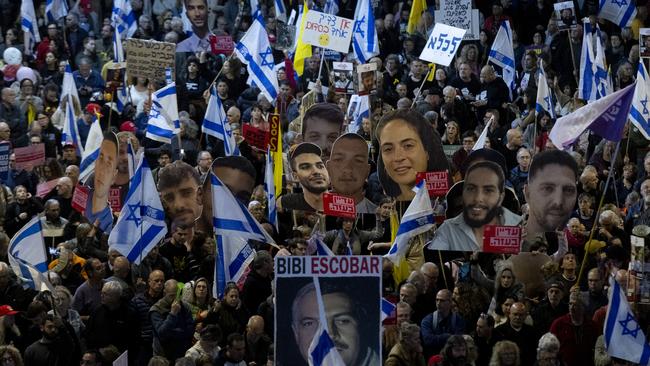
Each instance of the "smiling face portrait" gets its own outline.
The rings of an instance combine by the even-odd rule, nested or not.
[[[472,165],[466,174],[463,186],[462,200],[463,202],[463,217],[468,226],[474,228],[478,228],[490,223],[501,213],[501,206],[504,196],[504,177],[501,168],[495,163],[487,161],[483,161]]]

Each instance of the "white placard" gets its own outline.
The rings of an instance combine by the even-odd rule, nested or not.
[[[128,366],[128,351],[129,350],[125,351],[113,362],[113,366]]]
[[[440,0],[440,10],[435,11],[435,23],[441,23],[455,27],[468,30],[464,37],[464,40],[475,40],[479,38],[480,27],[479,22],[479,11],[476,9],[472,9],[471,0]]]
[[[467,30],[450,26],[437,22],[419,58],[423,60],[445,66],[449,66],[455,54],[459,49],[460,44]]]
[[[305,43],[324,48],[334,50],[338,52],[348,53],[353,31],[353,20],[319,12],[310,10],[307,14],[302,39]]]

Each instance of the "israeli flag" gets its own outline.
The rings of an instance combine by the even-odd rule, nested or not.
[[[335,15],[338,14],[339,10],[339,0],[326,0],[326,2],[324,8],[324,13]],[[374,28],[374,21],[373,23],[372,22]]]
[[[403,216],[400,223],[394,242],[389,251],[384,257],[392,261],[393,263],[398,264],[400,260],[408,251],[410,239],[417,235],[424,233],[432,229],[435,223],[434,214],[428,192],[425,186],[425,181],[423,178],[413,189],[416,194]]]
[[[69,100],[66,104],[66,108],[64,118],[64,126],[61,140],[63,145],[72,144],[75,146],[77,155],[82,157],[84,150],[81,143],[78,130],[77,121],[74,113],[73,104]]]
[[[32,51],[36,43],[41,41],[40,35],[38,29],[38,24],[34,8],[33,0],[22,0],[21,9],[21,27],[25,35],[25,45],[30,52]]]
[[[180,132],[180,125],[178,111],[175,83],[172,83],[158,90],[152,94],[152,105],[149,114],[149,118],[145,136],[153,140],[165,143],[170,143],[173,136]]]
[[[611,291],[609,301],[608,308],[603,331],[608,355],[640,365],[647,365],[650,361],[650,348],[645,335],[629,306],[625,293],[613,276],[610,276],[610,287]]]
[[[274,171],[274,161],[269,147],[267,150],[265,172],[265,177],[264,188],[267,196],[268,218],[269,222],[278,230],[278,223],[275,192]]]
[[[287,12],[286,7],[283,0],[275,0],[272,2],[274,2],[276,18],[281,21],[286,23],[287,21]]]
[[[647,140],[650,140],[650,113],[648,103],[650,95],[650,81],[645,67],[643,62],[640,62],[638,68],[636,82],[632,104],[630,111],[630,119],[633,124]]]
[[[72,100],[76,105],[73,109],[75,110],[80,107],[80,100],[78,95],[78,91],[74,79],[71,68],[68,62],[65,67],[63,79],[61,99],[62,103],[66,97],[69,102]]]
[[[115,108],[118,113],[122,113],[126,104],[128,103],[128,98],[126,73],[123,73],[122,78],[122,86],[115,90]],[[125,62],[124,52],[121,38],[117,32],[114,32],[113,37],[113,45],[114,55],[113,59],[114,63],[121,63]]]
[[[126,257],[132,263],[139,264],[144,257],[163,239],[167,233],[164,211],[151,170],[141,150],[138,157],[139,163],[129,183],[129,190],[116,224],[110,234],[108,241],[110,248],[116,250]]]
[[[41,224],[39,216],[35,216],[16,233],[10,242],[8,252],[8,257],[11,268],[25,285],[35,290],[40,291],[48,290],[52,291],[52,287],[47,280],[44,274],[48,270],[46,253]]]
[[[352,42],[354,54],[361,64],[367,63],[370,58],[379,54],[379,46],[378,39],[375,27],[375,18],[370,0],[362,0],[356,4],[355,17]]]
[[[215,276],[216,280],[213,285],[213,296],[218,299],[222,299],[225,294],[225,289],[228,282],[240,283],[255,255],[255,251],[248,243],[247,239],[237,236],[216,235],[217,247],[217,259],[215,262]]]
[[[221,140],[224,144],[224,151],[226,156],[240,155],[236,142],[232,133],[230,124],[228,123],[226,114],[223,107],[221,100],[217,93],[216,87],[213,85],[210,89],[210,97],[202,126],[202,132]]]
[[[489,131],[489,128],[492,122],[491,118],[486,124],[486,125],[477,140],[472,149],[472,151],[484,148],[486,140],[488,139],[487,135]]]
[[[216,234],[228,237],[239,237],[245,240],[254,240],[275,245],[274,241],[271,237],[261,226],[244,205],[237,200],[230,191],[219,179],[214,173],[210,174],[212,193],[213,215],[213,226]]]
[[[351,113],[352,118],[350,123],[347,128],[349,132],[357,133],[359,129],[362,125],[363,118],[369,118],[370,112],[369,99],[368,95],[359,96],[357,95],[352,95],[350,103],[350,108],[354,107],[354,109]],[[356,104],[353,103],[356,102]]]
[[[617,25],[621,28],[631,26],[632,21],[636,16],[637,11],[636,10],[635,3],[631,0],[599,0],[599,12],[598,17],[609,20]]]
[[[120,35],[120,38],[128,38],[133,36],[137,29],[136,17],[132,9],[130,0],[114,0],[113,5],[111,20],[116,32]]]
[[[547,80],[546,74],[544,70],[540,60],[540,64],[538,68],[540,70],[539,75],[537,92],[536,101],[536,116],[540,115],[545,111],[549,113],[553,119],[557,118],[556,115],[553,101],[553,97],[550,91]]]
[[[273,56],[263,18],[260,12],[257,12],[253,20],[253,23],[240,42],[237,43],[234,50],[240,60],[247,65],[247,70],[250,76],[249,80],[253,81],[255,85],[259,88],[268,100],[273,102],[277,99],[278,83],[277,76],[274,70],[275,65]]]
[[[596,48],[594,64],[595,68],[595,73],[596,95],[597,99],[601,98],[607,95],[609,87],[608,84],[608,71],[606,67],[606,61],[604,48],[602,44],[601,32],[598,24],[596,22],[595,42]]]
[[[323,234],[315,228],[319,225],[317,222],[311,236],[307,241],[308,245],[308,251],[311,255],[314,253],[319,256],[335,256],[331,249],[324,243],[323,238]]]
[[[392,314],[396,309],[396,305],[382,297],[381,302],[381,320],[382,322]]]
[[[508,20],[502,22],[495,39],[489,52],[488,63],[491,62],[501,67],[502,69],[502,77],[509,88],[511,101],[515,87],[515,82],[516,74],[512,35],[512,30]]]
[[[65,17],[68,13],[68,8],[66,0],[46,0],[46,16],[49,22],[57,22],[61,18]]]
[[[596,83],[596,75],[595,57],[593,48],[592,29],[588,18],[584,18],[583,21],[584,25],[584,29],[582,46],[580,64],[580,73],[578,91],[578,97],[589,102],[596,100],[596,92],[597,88]]]
[[[310,344],[308,351],[309,360],[309,365],[318,366],[336,366],[345,364],[334,343],[329,334],[329,329],[328,322],[323,301],[323,297],[321,292],[318,277],[313,277],[316,298],[318,305],[318,312],[319,316],[318,327]]]
[[[133,176],[135,172],[135,169],[138,163],[136,159],[136,154],[133,149],[133,144],[132,146],[131,138],[128,138],[127,152],[128,168],[129,176]]]
[[[99,120],[95,116],[95,119],[91,126],[86,143],[84,147],[84,151],[79,168],[80,170],[79,180],[85,183],[85,182],[94,170],[95,166],[95,162],[98,158],[103,140],[103,134]]]

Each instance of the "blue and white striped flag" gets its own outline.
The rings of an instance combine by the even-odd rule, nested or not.
[[[268,221],[278,230],[278,223],[275,192],[274,171],[274,161],[269,147],[267,150],[265,172],[265,177],[264,188],[266,192],[267,198],[268,217]]]
[[[232,282],[239,283],[250,264],[254,259],[256,251],[249,245],[247,240],[241,237],[235,236],[216,235],[217,247],[217,259],[215,262],[215,276],[216,280],[213,285],[213,296],[218,299],[222,299],[225,294],[225,290],[227,282]]]
[[[84,147],[84,151],[79,168],[80,171],[79,180],[83,182],[93,173],[95,166],[95,162],[98,158],[103,140],[103,134],[100,122],[95,115],[95,118],[91,125],[91,127]]]
[[[488,62],[494,63],[502,68],[502,77],[504,81],[509,88],[510,92],[510,99],[512,100],[515,84],[516,74],[512,34],[512,30],[509,21],[505,20],[501,24],[489,53]]]
[[[314,254],[320,256],[333,256],[335,255],[329,247],[324,243],[323,238],[323,233],[316,229],[318,226],[318,222],[317,222],[311,236],[307,241],[308,245],[308,250],[309,254]]]
[[[46,15],[49,22],[57,22],[61,18],[65,17],[68,13],[68,8],[66,0],[46,0]]]
[[[553,97],[550,91],[547,80],[546,74],[543,68],[541,60],[538,69],[540,70],[539,77],[537,85],[536,108],[536,116],[538,116],[545,111],[549,113],[554,120],[556,116],[553,100]]]
[[[370,58],[379,54],[379,46],[378,39],[375,27],[375,18],[370,0],[360,0],[357,5],[355,12],[355,18],[352,41],[354,54],[362,65],[363,64],[367,63]]]
[[[276,19],[286,23],[288,21],[287,14],[287,10],[283,0],[273,0],[275,8]]]
[[[78,92],[72,71],[69,63],[67,63],[65,67],[63,79],[63,82],[60,101],[68,100],[72,99],[74,104],[74,108],[73,109],[77,114],[80,113],[80,100],[78,94]]]
[[[224,152],[226,156],[240,155],[238,148],[225,112],[220,98],[217,93],[216,87],[213,85],[210,89],[210,97],[202,126],[202,132],[221,140],[224,144]]]
[[[392,313],[396,310],[396,305],[382,297],[381,302],[381,321],[383,322],[386,318],[390,317]]]
[[[128,103],[127,77],[125,71],[122,74],[122,86],[116,89],[114,99],[115,104],[115,108],[118,113],[122,113],[126,104]],[[124,49],[123,50],[122,40],[118,33],[114,31],[113,38],[113,48],[114,52],[113,63],[121,63],[125,62]]]
[[[611,290],[603,332],[608,355],[640,365],[648,365],[650,362],[650,346],[640,325],[637,321],[634,314],[631,310],[624,292],[616,280],[610,275],[610,288]]]
[[[319,278],[315,276],[313,278],[315,290],[315,294],[318,305],[318,312],[319,316],[318,323],[318,327],[310,344],[308,351],[309,365],[318,366],[336,366],[345,364],[334,343],[329,334],[329,325],[325,310],[322,293],[320,289]]]
[[[339,0],[326,0],[323,11],[325,13],[334,15],[338,14],[339,10]],[[374,21],[373,23],[372,22],[374,28]]]
[[[132,263],[139,264],[144,257],[164,238],[167,232],[164,211],[151,170],[141,150],[138,155],[139,163],[129,183],[129,190],[116,224],[110,234],[108,241],[110,248],[116,250],[126,257]]]
[[[132,9],[130,0],[114,0],[111,18],[112,23],[115,29],[115,32],[119,34],[120,38],[128,38],[133,36],[137,29],[136,17]]]
[[[596,101],[596,92],[597,88],[596,83],[596,75],[595,56],[593,48],[592,27],[589,18],[584,18],[583,21],[584,25],[584,29],[580,63],[580,73],[578,89],[578,98],[588,101]]]
[[[352,118],[350,123],[347,128],[348,132],[358,133],[359,128],[361,128],[362,124],[363,118],[369,118],[369,108],[370,110],[369,101],[369,96],[367,95],[359,96],[355,94],[351,96],[350,101],[350,107],[355,109],[349,112]]]
[[[34,8],[33,0],[22,0],[21,9],[21,27],[24,33],[25,43],[25,51],[29,50],[30,55],[37,42],[38,44],[41,40],[40,35],[38,29],[38,24]]]
[[[135,172],[135,169],[138,163],[136,159],[136,154],[133,149],[133,144],[132,146],[131,138],[128,138],[127,152],[128,168],[129,176],[133,176]]]
[[[650,79],[648,76],[647,71],[643,62],[640,62],[638,68],[636,82],[632,104],[630,111],[630,119],[633,124],[647,140],[650,140],[650,114],[648,102],[650,99]]]
[[[268,100],[273,102],[277,99],[278,91],[278,84],[277,75],[274,69],[275,65],[274,61],[273,52],[270,46],[268,35],[261,13],[257,12],[253,20],[253,23],[242,39],[235,45],[235,52],[240,60],[247,65],[247,70],[250,76],[249,78],[262,92]]]
[[[52,288],[44,274],[48,270],[47,259],[41,224],[39,216],[35,216],[19,230],[10,241],[8,252],[8,258],[12,269],[21,281],[27,286],[37,291],[52,290]]]
[[[608,71],[606,67],[606,58],[604,48],[602,44],[601,32],[598,23],[596,23],[596,29],[594,34],[596,47],[594,63],[595,67],[595,73],[596,95],[597,98],[601,98],[607,95],[609,87],[608,84]]]
[[[84,149],[83,149],[78,130],[77,121],[74,111],[73,104],[69,100],[66,104],[66,108],[64,118],[64,126],[61,141],[64,146],[69,144],[73,144],[75,146],[77,155],[81,157],[83,155]]]
[[[631,0],[599,0],[599,12],[598,17],[609,20],[617,25],[621,28],[624,28],[630,26],[632,21],[636,16],[637,11],[636,9],[635,2]]]
[[[409,205],[401,220],[395,239],[388,253],[384,257],[392,261],[393,263],[398,264],[400,260],[408,251],[410,239],[417,235],[424,233],[432,229],[435,223],[433,210],[427,189],[425,187],[425,180],[421,180],[413,189],[416,193],[415,197]]]
[[[170,143],[173,136],[180,132],[176,90],[175,83],[171,83],[153,93],[152,96],[152,105],[149,114],[149,118],[146,133],[146,137],[159,142]]]

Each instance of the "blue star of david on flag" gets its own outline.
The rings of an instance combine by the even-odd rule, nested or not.
[[[274,66],[274,62],[272,54],[272,50],[269,46],[265,51],[261,52],[260,55],[262,59],[262,63],[261,61],[262,66],[266,66],[270,68],[269,69],[273,70]],[[271,60],[269,62],[267,59],[268,56],[271,56]]]
[[[633,315],[628,312],[625,320],[619,321],[623,329],[622,330],[622,335],[626,335],[628,334],[636,338],[640,329],[640,327],[634,318]],[[628,324],[631,322],[637,326],[632,329],[628,328]]]
[[[362,26],[366,21],[366,16],[364,15],[360,20],[356,21],[355,22],[354,29],[354,33],[356,33],[360,35],[361,37],[365,37],[365,35]]]
[[[645,115],[649,113],[648,108],[647,109],[648,98],[646,97],[645,99],[641,100],[640,101],[643,107],[643,112],[641,112]]]
[[[159,108],[156,103],[153,103],[151,108],[149,116],[151,117],[149,118],[157,118],[160,116],[160,112]]]
[[[629,5],[628,4],[626,0],[612,0],[612,3],[620,7],[625,6]]]
[[[128,215],[126,218],[127,221],[132,221],[136,224],[135,225],[139,227],[141,223],[142,219],[141,217],[138,217],[138,210],[141,208],[137,205],[130,204],[128,205],[127,205],[129,210]]]

